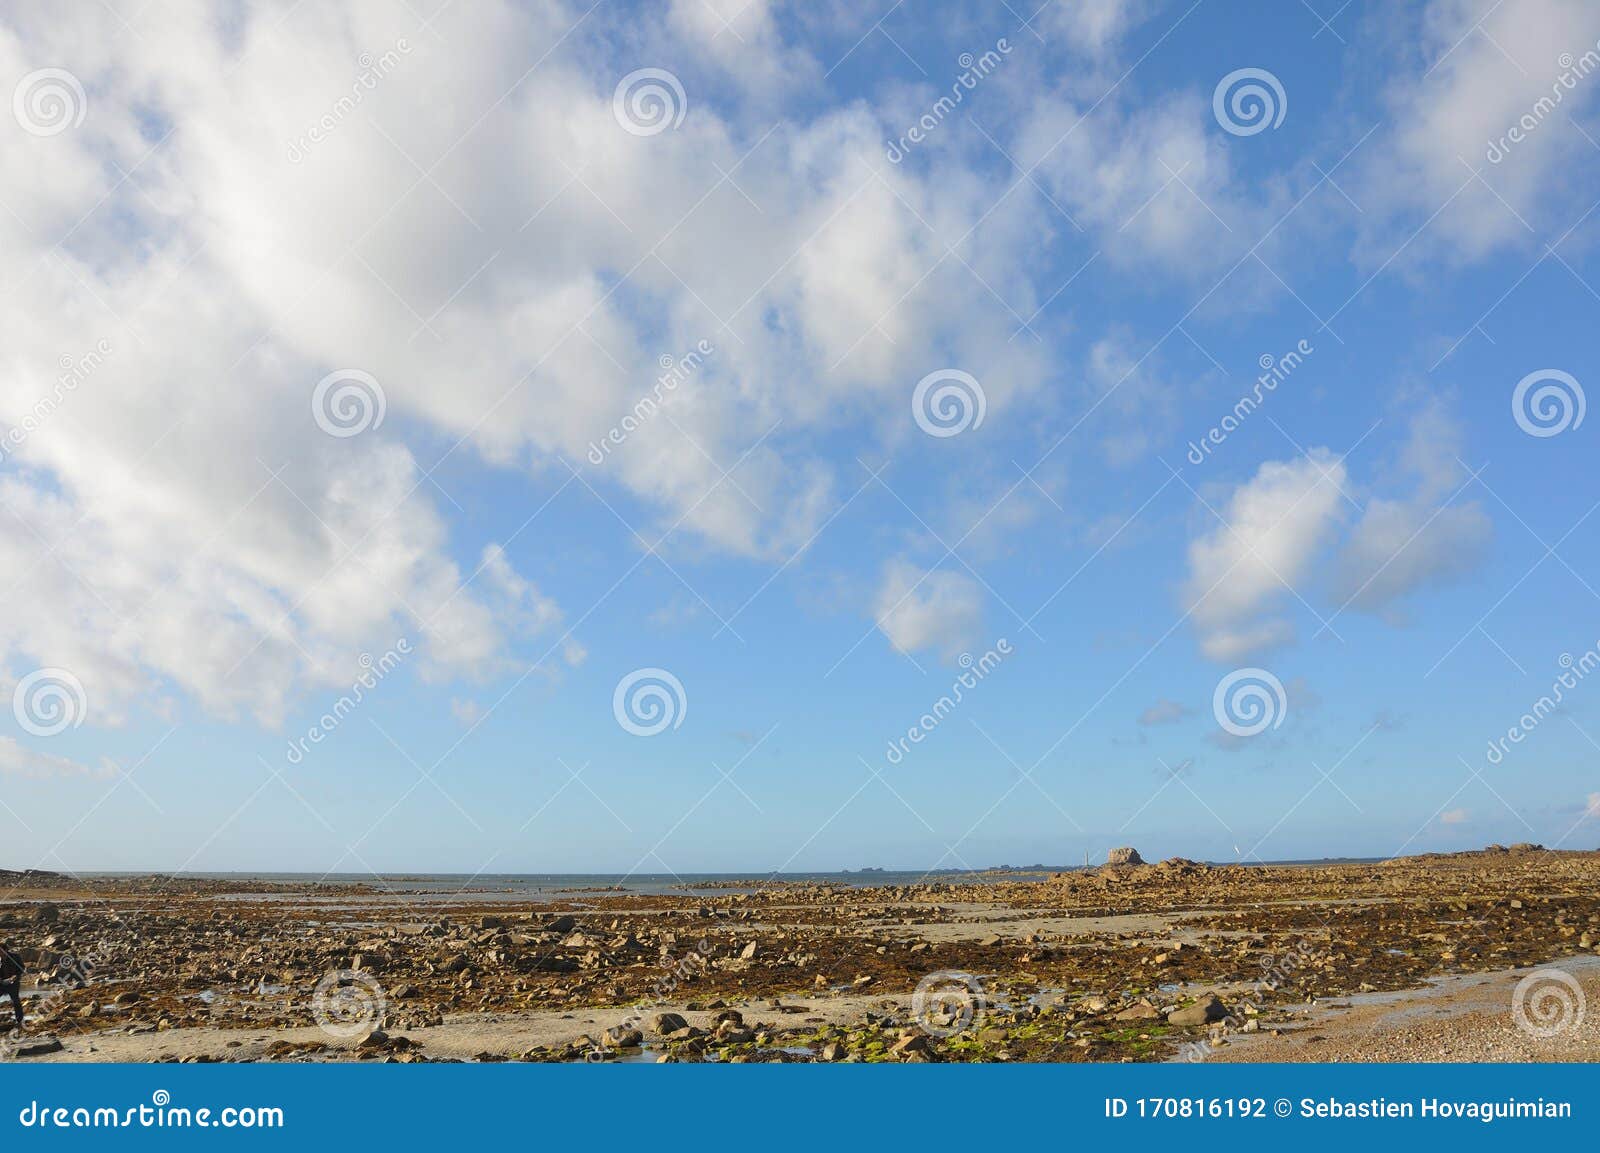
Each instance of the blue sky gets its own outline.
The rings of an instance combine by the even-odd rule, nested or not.
[[[1561,0],[1391,5],[1166,3],[807,5],[715,0],[633,5],[245,5],[160,13],[116,3],[68,15],[21,3],[0,20],[0,75],[15,93],[0,164],[4,355],[0,658],[13,708],[0,726],[0,865],[80,869],[678,872],[1075,862],[1126,842],[1155,857],[1274,859],[1445,850],[1522,840],[1593,849],[1600,815],[1600,685],[1582,680],[1600,638],[1599,531],[1583,392],[1593,374],[1600,12]],[[636,670],[662,670],[670,720],[660,732],[613,696]],[[1213,698],[1238,670],[1269,710],[1261,733]],[[913,402],[928,377],[966,391],[941,425]],[[1291,366],[1249,406],[1264,359]],[[1571,663],[1559,707],[1537,706]]]

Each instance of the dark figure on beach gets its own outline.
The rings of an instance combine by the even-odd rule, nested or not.
[[[0,994],[10,998],[15,1016],[16,1028],[19,1032],[23,1028],[24,1016],[21,997],[21,984],[24,973],[24,968],[20,959],[7,942],[0,942]]]

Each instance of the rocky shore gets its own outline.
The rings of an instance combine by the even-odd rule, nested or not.
[[[1211,866],[1177,858],[1149,865],[1130,849],[1099,869],[1038,876],[871,887],[778,883],[645,895],[606,888],[560,893],[536,906],[511,894],[390,892],[380,887],[271,885],[152,877],[84,882],[50,874],[0,877],[0,934],[29,966],[24,1037],[0,1043],[0,1056],[21,1060],[1042,1061],[1202,1060],[1304,1029],[1307,1009],[1477,974],[1500,974],[1600,952],[1600,853],[1513,848],[1370,864]],[[1510,1029],[1531,1011],[1507,999],[1500,1016]]]

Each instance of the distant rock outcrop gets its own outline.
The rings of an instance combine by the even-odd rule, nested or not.
[[[1115,866],[1120,865],[1136,865],[1145,864],[1138,851],[1132,847],[1118,847],[1108,852],[1106,864]]]

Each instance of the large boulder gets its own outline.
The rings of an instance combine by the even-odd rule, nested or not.
[[[1177,1026],[1201,1026],[1224,1019],[1228,1014],[1227,1007],[1213,994],[1207,994],[1195,1003],[1169,1012],[1166,1018],[1169,1024]]]
[[[664,1035],[687,1027],[688,1023],[684,1017],[675,1012],[663,1012],[655,1015],[650,1022],[650,1031],[658,1035]]]
[[[1113,866],[1122,865],[1139,865],[1145,863],[1138,851],[1132,847],[1120,847],[1109,850],[1106,863]]]

